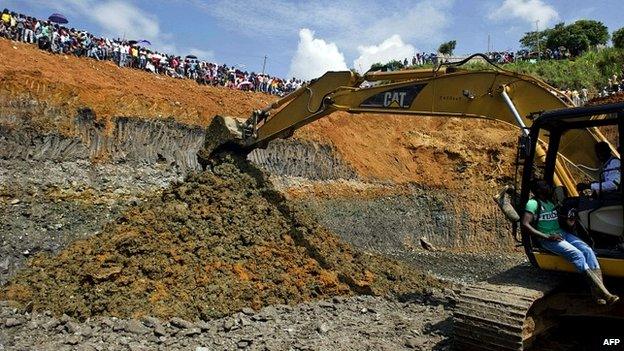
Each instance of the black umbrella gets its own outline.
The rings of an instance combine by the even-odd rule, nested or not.
[[[53,14],[48,17],[50,18],[48,18],[50,22],[61,24],[67,24],[68,22],[67,18],[63,15],[58,13],[53,13]]]
[[[137,44],[137,41],[135,40],[130,40],[129,39],[128,44],[133,45]]]
[[[186,55],[186,58],[191,59],[197,59],[197,56],[193,55]]]

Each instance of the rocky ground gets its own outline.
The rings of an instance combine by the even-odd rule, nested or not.
[[[20,313],[4,303],[0,309],[0,350],[196,350],[233,350],[237,349],[254,350],[449,350],[451,332],[450,307],[452,303],[447,297],[433,296],[424,299],[400,301],[368,296],[358,296],[345,298],[338,297],[313,303],[306,303],[293,306],[280,305],[266,307],[257,312],[248,308],[225,318],[206,321],[190,322],[177,318],[162,320],[152,317],[145,317],[138,319],[121,319],[106,317],[97,317],[80,324],[67,316],[53,317],[48,314]]]

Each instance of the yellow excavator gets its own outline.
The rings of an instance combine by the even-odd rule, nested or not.
[[[575,198],[580,205],[578,211],[585,240],[591,244],[596,252],[605,276],[616,279],[624,277],[624,252],[615,248],[624,239],[621,189],[607,199],[590,199],[577,192],[576,184],[583,179],[597,179],[601,164],[594,152],[595,143],[603,141],[608,142],[598,128],[609,126],[618,130],[620,144],[624,134],[624,103],[589,107],[574,107],[569,98],[540,79],[506,70],[488,61],[484,55],[476,54],[460,62],[440,65],[432,69],[407,70],[390,72],[369,72],[361,76],[350,71],[328,72],[262,110],[255,110],[248,119],[216,116],[207,130],[204,147],[198,154],[199,163],[206,166],[213,155],[225,150],[243,152],[265,147],[273,139],[290,137],[296,129],[337,111],[353,113],[380,113],[396,115],[478,118],[495,120],[517,126],[520,130],[516,158],[516,185],[510,190],[501,193],[501,198],[508,196],[509,202],[500,201],[503,209],[512,202],[518,204],[515,209],[519,212],[530,197],[529,183],[538,176],[555,186],[561,200]],[[560,288],[560,281],[556,276],[529,273],[512,279],[496,279],[467,286],[460,295],[454,314],[454,344],[457,350],[524,350],[541,334],[556,324],[558,315],[569,314],[595,316],[624,316],[623,308],[616,306],[597,307],[586,295]],[[527,233],[518,230],[517,215],[507,209],[506,214],[513,222],[511,226],[514,237],[524,248],[529,261],[543,271],[575,271],[567,261],[540,248]],[[478,70],[464,69],[463,65],[475,58],[487,62],[487,68]],[[610,144],[614,156],[620,157],[615,148]]]

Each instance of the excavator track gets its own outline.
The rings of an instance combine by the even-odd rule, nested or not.
[[[543,298],[552,292],[558,286],[558,280],[554,279],[549,281],[540,279],[532,282],[525,287],[511,283],[499,284],[483,282],[468,286],[461,293],[454,312],[454,344],[455,350],[490,350],[494,351],[509,350],[524,350],[535,337],[550,327],[549,322],[539,315],[540,308],[535,308]]]

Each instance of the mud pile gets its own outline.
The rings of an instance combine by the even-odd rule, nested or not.
[[[150,315],[166,318],[176,316],[188,319],[206,319],[226,315],[248,306],[255,309],[272,304],[289,304],[336,295],[355,294],[419,293],[438,283],[413,270],[386,259],[355,251],[291,206],[279,193],[272,189],[265,175],[246,161],[227,155],[217,162],[208,171],[190,174],[184,182],[174,184],[163,192],[162,196],[132,208],[115,222],[106,226],[101,234],[73,244],[56,256],[38,255],[4,287],[1,298],[16,301],[33,310],[49,310],[56,314],[66,314],[81,319],[97,315],[128,317]]]
[[[615,94],[604,97],[598,97],[594,98],[587,102],[586,106],[604,105],[602,104],[619,103],[624,102],[624,93],[620,92]]]

